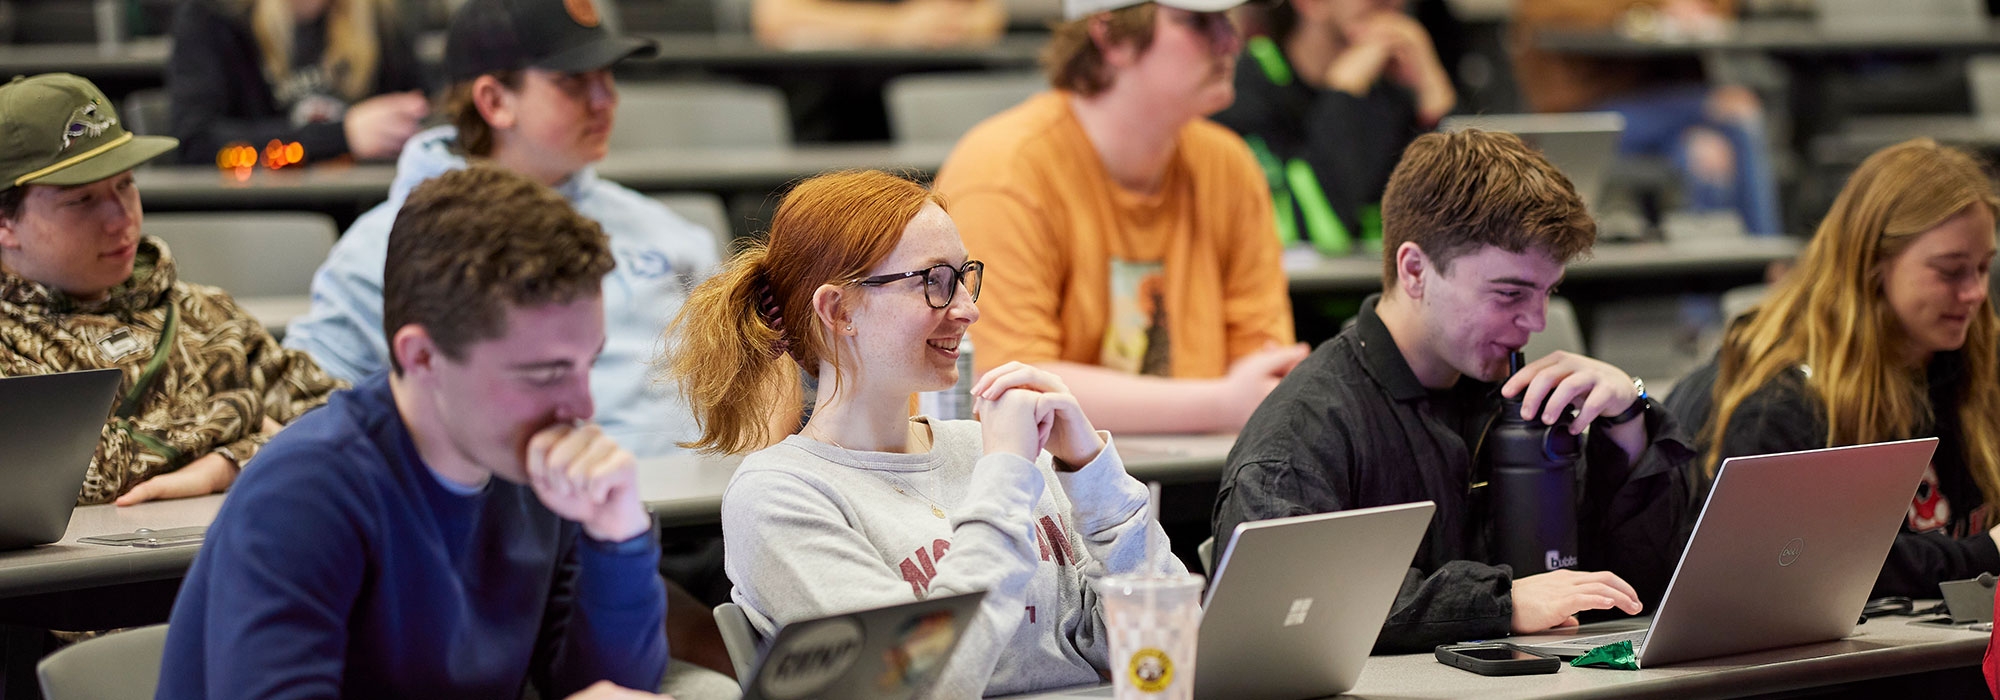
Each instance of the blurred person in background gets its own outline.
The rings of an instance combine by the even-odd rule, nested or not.
[[[1213,118],[1243,136],[1257,157],[1273,195],[1280,238],[1288,244],[1309,243],[1328,256],[1350,253],[1362,239],[1379,245],[1381,234],[1380,201],[1391,172],[1409,142],[1438,123],[1457,103],[1456,91],[1429,33],[1404,10],[1405,0],[1294,0],[1269,5],[1262,18],[1267,34],[1249,38],[1235,74],[1236,101]]]
[[[210,163],[224,146],[239,142],[261,148],[271,140],[301,143],[306,163],[348,156],[366,161],[393,158],[429,113],[422,70],[392,0],[187,0],[180,4],[172,29],[174,49],[165,78],[171,99],[171,133],[182,141],[180,161],[192,164]]]

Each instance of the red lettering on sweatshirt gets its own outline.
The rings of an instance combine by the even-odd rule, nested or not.
[[[1041,561],[1054,561],[1060,568],[1075,564],[1077,559],[1066,519],[1059,516],[1041,516],[1032,529]],[[936,575],[936,562],[941,560],[951,547],[950,540],[936,539],[928,548],[920,547],[914,550],[912,555],[901,561],[898,567],[902,578],[912,586],[913,594],[920,598],[924,597]],[[1035,613],[1029,608],[1031,623]]]
[[[922,598],[926,593],[932,580],[936,577],[935,561],[941,560],[952,544],[948,540],[936,539],[929,548],[920,547],[915,550],[912,556],[904,559],[898,567],[903,577],[912,587],[914,595]]]
[[[1040,545],[1042,560],[1049,561],[1052,554],[1056,563],[1060,566],[1066,566],[1075,561],[1075,555],[1068,537],[1066,522],[1059,524],[1057,520],[1050,516],[1042,516],[1039,520],[1040,527],[1037,533],[1037,538]]]

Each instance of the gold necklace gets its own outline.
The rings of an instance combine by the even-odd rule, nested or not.
[[[923,491],[916,487],[897,472],[886,472],[902,486],[890,483],[891,489],[903,496],[910,497],[914,496],[928,503],[932,514],[938,519],[948,519],[947,514],[938,502]],[[818,435],[817,439],[832,445],[846,453],[851,461],[860,461],[853,452],[833,439],[815,426],[810,426]],[[933,487],[936,483],[936,474],[934,468],[930,473]],[[908,491],[903,487],[908,487]]]

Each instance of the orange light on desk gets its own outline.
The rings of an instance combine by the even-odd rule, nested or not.
[[[233,176],[239,181],[247,181],[258,162],[258,150],[246,144],[234,143],[226,146],[219,151],[216,157],[216,163],[219,169]]]
[[[267,143],[264,152],[264,161],[267,168],[276,170],[301,163],[304,158],[303,146],[298,142],[287,143],[274,139]]]

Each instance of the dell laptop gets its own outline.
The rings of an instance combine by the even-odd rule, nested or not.
[[[0,482],[7,486],[0,490],[0,549],[16,549],[54,542],[64,535],[114,401],[123,373],[116,368],[54,374],[0,377]]]
[[[1516,642],[1523,646],[1563,656],[1578,656],[1598,646],[1632,640],[1642,667],[1839,639],[1851,634],[1938,441],[1923,439],[1727,459],[1722,465],[1687,546],[1646,631],[1577,637],[1551,643]]]

